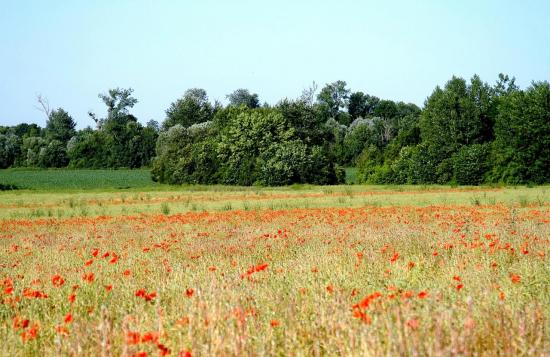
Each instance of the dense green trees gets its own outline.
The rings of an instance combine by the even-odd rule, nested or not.
[[[501,181],[511,183],[529,182],[538,183],[548,182],[550,175],[550,84],[546,82],[536,82],[524,91],[513,88],[499,98],[499,108],[495,124],[495,137],[493,157],[494,165],[490,177],[491,181]]]
[[[144,127],[130,111],[137,102],[131,89],[112,89],[98,96],[106,106],[106,115],[102,118],[90,113],[97,127],[76,131],[74,119],[61,108],[50,112],[48,106],[44,107],[48,118],[45,129],[33,124],[22,124],[12,127],[0,127],[0,168],[19,166],[93,168],[141,167],[151,165],[153,180],[174,184],[189,183],[247,185],[284,185],[294,183],[334,184],[343,181],[343,166],[358,167],[358,181],[369,183],[408,183],[412,184],[449,183],[472,185],[491,182],[517,183],[544,183],[550,180],[550,86],[548,82],[535,82],[524,91],[517,87],[514,79],[501,74],[495,85],[489,85],[476,76],[467,81],[454,76],[442,87],[437,87],[426,100],[422,109],[413,104],[382,99],[360,91],[352,92],[343,80],[327,84],[318,92],[315,84],[295,100],[284,99],[272,106],[266,105],[260,107],[258,95],[240,88],[227,96],[228,106],[210,102],[205,90],[197,88],[189,89],[166,110],[166,116],[162,126],[152,120]]]
[[[0,169],[8,168],[14,164],[15,160],[20,149],[19,138],[15,135],[11,133],[0,133]]]
[[[104,168],[116,167],[138,168],[149,164],[153,156],[157,132],[153,127],[145,127],[129,112],[138,101],[132,95],[133,89],[110,89],[107,94],[100,94],[99,97],[107,107],[107,114],[105,118],[99,118],[93,113],[89,113],[97,124],[97,130],[83,132],[70,144],[70,166],[75,167]]]
[[[76,129],[75,131],[76,124],[73,119],[66,111],[61,108],[59,108],[51,112],[48,119],[46,123],[45,131],[46,137],[50,140],[56,140],[62,143],[67,143],[76,133]]]
[[[400,183],[436,183],[479,184],[483,182],[524,183],[541,183],[549,181],[550,135],[550,99],[548,82],[536,82],[525,91],[520,90],[508,76],[500,75],[496,85],[490,86],[475,75],[468,84],[463,78],[454,77],[442,88],[437,87],[427,100],[416,124],[414,118],[418,111],[411,107],[402,121],[406,126],[387,147],[384,160],[378,163],[363,159],[359,164],[360,177],[363,181],[377,183],[387,182]],[[382,174],[375,175],[376,168],[384,168]]]
[[[153,178],[161,182],[178,183],[218,183],[240,185],[282,185],[296,182],[327,183],[334,183],[341,179],[332,161],[328,159],[319,145],[306,145],[288,118],[277,109],[263,108],[252,109],[243,105],[238,107],[230,106],[219,111],[212,122],[193,125],[187,128],[177,125],[160,134],[157,144],[157,154],[153,166]],[[287,102],[284,106],[288,109],[293,105]],[[307,115],[308,111],[304,110],[303,114]]]
[[[167,129],[175,125],[179,124],[185,127],[212,120],[215,108],[209,101],[206,91],[204,89],[194,88],[186,91],[183,97],[170,105],[170,106],[166,111],[166,119],[163,125],[165,129]]]
[[[118,88],[109,90],[107,94],[100,94],[99,97],[107,107],[107,114],[105,118],[99,118],[93,113],[88,113],[96,123],[96,129],[87,128],[79,131],[75,129],[76,123],[68,113],[62,108],[50,111],[47,105],[43,105],[44,112],[47,116],[46,128],[42,129],[34,124],[21,124],[14,127],[0,127],[0,168],[15,166],[48,168],[53,167],[95,168],[115,168],[124,167],[135,168],[149,165],[155,153],[155,148],[159,127],[154,121],[145,127],[128,111],[138,102],[132,95],[132,89],[123,89]],[[43,98],[39,97],[41,104],[48,103]]]
[[[259,99],[258,94],[254,94],[249,92],[249,90],[240,88],[236,90],[230,94],[226,96],[229,102],[229,105],[237,107],[241,106],[245,106],[252,109],[259,107]]]

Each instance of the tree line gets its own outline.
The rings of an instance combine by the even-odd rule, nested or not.
[[[107,108],[103,117],[88,113],[97,125],[77,131],[75,121],[62,107],[51,111],[41,100],[43,110],[48,117],[45,128],[25,123],[10,127],[0,127],[0,168],[15,167],[124,168],[150,167],[154,181],[175,184],[189,183],[247,185],[284,185],[294,183],[334,184],[344,182],[344,167],[357,166],[358,182],[382,184],[408,184],[450,183],[474,185],[485,183],[546,183],[550,176],[550,84],[546,81],[534,82],[524,90],[517,86],[514,78],[501,74],[494,85],[483,82],[477,75],[468,80],[454,76],[442,87],[437,86],[421,108],[414,104],[382,99],[360,91],[351,91],[343,80],[330,83],[318,91],[315,83],[295,99],[283,99],[274,105],[260,104],[259,96],[245,89],[239,89],[228,95],[228,105],[210,101],[205,90],[196,88],[190,89],[168,107],[162,125],[152,119],[144,127],[130,111],[137,102],[131,89],[114,89],[98,96]]]

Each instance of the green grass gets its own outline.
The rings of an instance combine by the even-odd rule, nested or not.
[[[127,169],[115,170],[80,170],[58,169],[43,170],[21,169],[6,169],[0,171],[0,186],[10,188],[37,190],[71,190],[94,189],[116,189],[145,188],[159,185],[151,180],[150,170],[144,169],[139,169],[131,170]]]
[[[346,184],[357,184],[357,168],[355,167],[346,167],[345,170],[345,180]]]

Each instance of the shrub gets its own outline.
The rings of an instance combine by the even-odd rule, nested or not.
[[[477,185],[483,182],[484,176],[488,169],[489,146],[485,144],[472,144],[474,145],[464,146],[456,153],[452,156],[452,164],[454,175],[454,179],[458,184],[465,185]]]

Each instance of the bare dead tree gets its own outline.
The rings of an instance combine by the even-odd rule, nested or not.
[[[35,108],[41,112],[43,112],[46,117],[46,119],[49,119],[51,112],[51,111],[48,99],[40,94],[36,94],[36,99],[39,105],[35,105]]]

